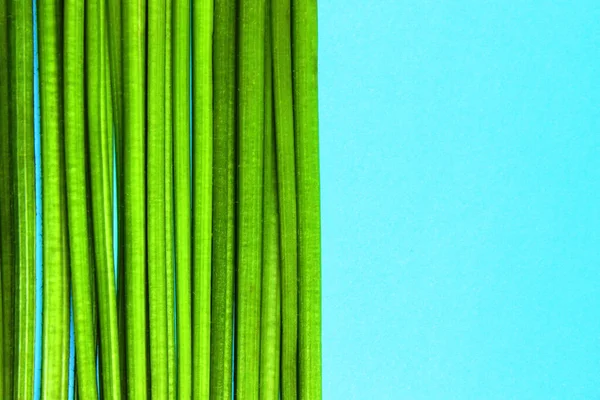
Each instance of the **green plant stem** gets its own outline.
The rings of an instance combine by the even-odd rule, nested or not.
[[[168,391],[167,346],[166,283],[165,248],[165,161],[164,157],[165,129],[165,0],[148,0],[148,45],[147,119],[148,123],[147,170],[148,212],[147,216],[148,230],[148,269],[150,372],[151,398],[156,399],[166,399]]]
[[[322,396],[321,386],[321,277],[320,226],[320,213],[318,115],[317,33],[317,0],[292,0],[293,19],[292,28],[293,45],[294,97],[296,148],[296,173],[298,208],[298,250],[299,290],[299,394],[301,399],[319,400]]]
[[[281,298],[279,236],[279,217],[277,187],[277,175],[273,112],[272,66],[270,29],[266,29],[265,36],[265,114],[263,205],[263,250],[262,273],[261,319],[260,372],[260,400],[279,400],[281,326]],[[271,1],[267,0],[266,20],[269,25],[271,10]]]
[[[124,207],[124,227],[125,247],[124,251],[127,363],[127,380],[128,400],[147,399],[146,316],[146,288],[145,283],[146,253],[145,210],[146,206],[145,189],[145,37],[146,1],[124,0],[122,9],[123,15],[123,103],[128,105],[123,111],[124,115],[123,131]]]
[[[68,386],[69,334],[69,296],[67,246],[64,181],[64,159],[62,115],[62,64],[61,3],[56,0],[38,0],[39,60],[40,87],[41,139],[43,166],[42,200],[43,248],[43,278],[44,284],[43,301],[42,364],[42,384],[41,395],[42,399],[66,398]]]
[[[122,35],[121,4],[119,0],[106,0],[107,10],[109,59],[110,59],[111,98],[113,110],[113,120],[118,137],[122,132],[122,117],[123,113],[122,102]]]
[[[64,130],[66,170],[69,248],[75,336],[76,361],[76,370],[79,394],[85,399],[97,399],[96,366],[96,347],[93,321],[92,284],[90,274],[89,233],[87,217],[87,198],[85,132],[84,85],[84,4],[76,0],[66,0],[64,4],[64,99],[65,105]]]
[[[190,399],[192,395],[192,332],[191,257],[191,190],[190,159],[190,84],[191,6],[189,0],[173,0],[173,31],[172,35],[173,55],[173,133],[174,159],[174,186],[176,281],[176,296],[177,318],[176,324],[178,357],[177,369],[178,373],[178,397],[182,399]]]
[[[9,60],[7,56],[9,52],[8,28],[10,18],[8,0],[0,0],[0,152],[0,212],[0,240],[0,272],[3,276],[2,283],[2,305],[4,316],[4,333],[2,353],[4,367],[3,373],[0,377],[3,381],[5,397],[12,397],[14,344],[14,325],[15,303],[14,299],[15,283],[15,263],[17,256],[15,252],[15,241],[17,237],[15,230],[14,200],[13,195],[14,183],[13,168],[14,164],[12,146],[10,120],[10,93],[12,89],[9,85]]]
[[[102,393],[105,398],[117,399],[121,398],[120,365],[117,310],[115,291],[113,240],[113,200],[112,183],[113,179],[112,162],[113,153],[112,146],[112,126],[109,95],[110,85],[108,69],[107,44],[108,39],[105,2],[101,0],[90,0],[86,2],[87,12],[86,50],[87,94],[87,117],[89,137],[89,144],[93,232],[94,244],[95,288],[97,292],[99,326]],[[78,383],[83,387],[83,382]]]
[[[294,125],[292,79],[292,56],[291,41],[290,0],[273,1],[272,18],[274,93],[277,148],[277,166],[279,199],[282,278],[282,400],[296,400],[297,394],[298,290],[297,251],[297,210],[296,197],[294,137]]]
[[[167,357],[168,379],[168,400],[175,400],[177,394],[176,379],[175,319],[175,299],[174,294],[175,290],[174,249],[174,219],[173,186],[173,143],[172,120],[172,23],[172,0],[166,0],[166,8],[165,77],[165,201],[165,253],[166,283],[167,331]]]
[[[114,150],[116,157],[117,218],[118,245],[117,250],[117,302],[119,334],[121,393],[127,393],[126,354],[125,306],[125,280],[124,255],[125,251],[124,212],[124,189],[123,124],[123,57],[122,52],[123,48],[122,39],[122,3],[118,0],[107,0],[107,25],[110,66],[111,96],[114,136]]]
[[[11,82],[12,104],[10,120],[16,149],[15,170],[17,221],[19,228],[17,235],[16,330],[15,373],[14,397],[29,399],[33,397],[34,369],[35,303],[36,294],[35,281],[35,180],[34,149],[33,88],[33,2],[13,0],[9,3],[12,19],[10,34]]]
[[[0,396],[4,396],[4,357],[0,355]],[[3,315],[3,311],[0,306],[0,348],[5,348],[3,347],[4,337],[4,330]],[[2,275],[0,272],[0,288],[2,284]],[[0,236],[0,241],[2,237]],[[0,234],[1,236],[1,232],[0,230]]]
[[[195,0],[193,4],[192,16],[193,38],[193,103],[193,244],[193,338],[193,399],[208,399],[210,395],[210,341],[211,319],[211,264],[212,230],[212,167],[213,145],[213,129],[212,58],[213,12],[213,0]]]
[[[236,2],[227,0],[215,0],[214,5],[213,63],[214,122],[213,139],[213,241],[211,312],[211,335],[210,396],[211,400],[230,400],[232,396],[232,361],[235,252],[235,173],[236,163],[235,154],[236,122]]]
[[[236,398],[242,400],[258,398],[259,392],[260,298],[261,292],[263,179],[264,113],[264,42],[265,20],[265,1],[242,0],[240,4],[238,65],[239,69],[238,130],[239,140],[238,161],[239,165],[238,202],[238,244],[236,344],[236,383]]]

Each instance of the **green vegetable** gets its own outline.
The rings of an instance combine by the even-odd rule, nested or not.
[[[86,399],[97,399],[96,368],[96,351],[95,334],[93,322],[92,281],[90,275],[89,233],[88,222],[86,169],[84,87],[84,3],[74,0],[67,0],[64,5],[65,18],[64,31],[64,100],[65,104],[64,131],[67,193],[69,246],[69,252],[75,333],[76,367],[79,394]],[[96,0],[89,0],[89,25],[93,27],[98,13]]]
[[[264,53],[265,1],[240,0],[239,28],[238,78],[239,86],[238,111],[239,168],[238,173],[238,203],[237,304],[235,365],[236,367],[236,398],[240,400],[257,399],[259,394],[260,316],[262,250],[263,162],[264,128]]]
[[[192,395],[192,290],[191,249],[191,195],[190,152],[190,80],[191,8],[189,0],[173,0],[173,108],[174,173],[175,229],[176,300],[177,314],[176,328],[177,334],[178,361],[177,365],[178,375],[178,392],[179,398],[190,399]]]
[[[3,119],[5,130],[10,120],[10,136],[12,140],[14,175],[14,203],[17,231],[13,233],[16,240],[14,252],[16,259],[14,298],[16,309],[14,324],[8,319],[9,329],[4,329],[9,336],[14,326],[15,331],[14,364],[9,363],[5,375],[0,372],[0,377],[7,377],[5,397],[28,398],[33,397],[34,351],[35,309],[35,210],[33,107],[33,33],[33,6],[32,2],[12,1],[3,1],[0,7],[5,13],[7,5],[12,19],[9,25],[9,49],[3,48],[2,53],[8,50],[10,62],[10,97],[6,97],[9,80],[1,77],[2,92],[1,99],[10,101],[10,117]],[[1,73],[6,72],[4,63],[0,68]],[[4,100],[2,107],[3,112],[8,104]],[[6,45],[4,38],[0,40],[1,45]],[[6,33],[4,25],[0,32]],[[0,17],[0,21],[5,21],[4,17]],[[10,357],[10,353],[6,351],[6,356]],[[8,343],[12,343],[10,337]]]
[[[33,398],[34,362],[35,304],[36,293],[35,282],[35,201],[34,152],[33,97],[33,29],[32,2],[12,0],[9,5],[12,17],[10,28],[10,57],[12,61],[10,66],[11,98],[11,112],[10,116],[12,137],[14,138],[15,192],[18,230],[16,234],[17,254],[16,289],[16,341],[15,345],[14,398]],[[10,394],[6,392],[6,398],[10,398]]]
[[[4,395],[4,356],[0,357],[0,395]],[[4,335],[3,311],[3,310],[0,309],[0,348],[5,348],[3,347]],[[2,285],[2,274],[0,274],[0,285]]]
[[[123,153],[124,189],[123,193],[124,209],[124,248],[126,328],[127,360],[127,398],[131,400],[147,399],[146,311],[146,222],[145,213],[146,203],[145,190],[146,165],[145,150],[145,98],[145,49],[146,17],[145,12],[146,2],[127,0],[123,2],[123,104],[127,105],[123,113]]]
[[[148,137],[147,154],[147,180],[148,266],[149,321],[150,371],[151,399],[166,399],[168,391],[167,346],[166,281],[165,248],[165,189],[164,185],[165,169],[164,151],[165,137],[165,20],[166,16],[164,0],[148,0],[148,50],[147,71],[148,75],[147,90],[147,133]]]
[[[110,87],[107,81],[110,77],[107,70],[109,65],[107,56],[108,42],[105,2],[100,0],[87,0],[86,52],[87,92],[87,116],[89,140],[91,195],[95,263],[95,285],[97,292],[101,358],[101,378],[103,395],[113,399],[120,399],[120,362],[117,313],[114,277],[113,231],[112,202],[113,198],[112,185],[113,178],[112,163],[112,124],[109,118],[110,110],[109,93]],[[84,386],[84,382],[79,381],[80,388]]]
[[[211,363],[210,368],[211,379],[210,400],[229,400],[232,396],[232,362],[234,285],[235,235],[235,177],[236,159],[235,155],[236,121],[236,2],[228,0],[214,0],[213,67],[213,207],[212,213],[213,229],[211,307]]]
[[[213,23],[213,0],[195,0],[193,4],[192,12],[193,54],[192,66],[193,82],[193,237],[193,340],[192,344],[193,354],[193,399],[208,399],[210,395],[210,362],[211,292],[212,200],[212,158],[213,154],[212,93],[212,45]]]
[[[42,399],[66,398],[69,354],[69,293],[65,202],[64,173],[64,158],[62,114],[62,59],[60,50],[62,46],[62,4],[56,0],[38,0],[38,13],[40,94],[42,171],[43,275],[42,368],[42,382],[41,395]]]
[[[301,399],[321,400],[321,278],[319,166],[318,125],[317,20],[317,0],[292,0],[293,19],[292,28],[293,69],[294,73],[294,110],[296,157],[296,174],[298,209],[298,260],[299,282],[299,393]]]
[[[12,394],[13,374],[14,334],[14,321],[15,265],[16,258],[14,245],[17,235],[15,231],[15,216],[13,212],[15,205],[13,199],[13,153],[11,149],[10,107],[9,68],[9,60],[5,55],[9,53],[8,27],[9,15],[8,0],[0,0],[0,55],[0,107],[0,194],[0,241],[0,272],[2,276],[2,302],[4,325],[2,353],[0,355],[3,359],[3,372],[0,377],[3,381],[4,391],[7,397]]]
[[[270,29],[266,29],[265,38],[265,116],[263,202],[263,245],[261,315],[260,375],[260,400],[279,400],[281,328],[281,289],[279,239],[279,217],[277,187],[277,174],[273,112],[271,38]],[[270,24],[271,2],[267,1],[266,11],[267,28]]]
[[[274,95],[276,130],[278,187],[279,199],[282,277],[282,400],[297,399],[298,311],[297,226],[296,184],[295,180],[294,125],[292,79],[292,63],[290,11],[290,0],[273,1],[272,19]]]
[[[172,0],[166,0],[166,18],[165,55],[165,155],[165,253],[167,326],[167,357],[168,379],[168,400],[175,400],[177,392],[176,369],[175,324],[175,281],[174,246],[174,223],[173,182],[173,149],[172,114],[172,26]]]

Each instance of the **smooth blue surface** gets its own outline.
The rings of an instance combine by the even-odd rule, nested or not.
[[[600,3],[593,1],[386,1],[320,0],[320,100],[323,245],[323,333],[324,399],[500,399],[600,399],[600,69]]]

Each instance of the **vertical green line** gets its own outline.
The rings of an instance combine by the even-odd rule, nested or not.
[[[175,338],[175,299],[174,294],[175,290],[174,242],[173,165],[173,142],[172,119],[172,16],[172,0],[166,0],[166,11],[165,76],[165,190],[165,249],[166,283],[167,331],[167,357],[168,379],[168,400],[175,400],[177,394],[176,385],[176,361]]]
[[[167,345],[166,281],[165,248],[165,156],[164,152],[165,136],[165,36],[165,0],[148,0],[148,51],[147,70],[148,74],[147,91],[148,150],[147,161],[147,179],[148,267],[150,368],[151,398],[156,399],[166,399],[168,391]]]
[[[125,293],[124,284],[125,280],[124,255],[125,251],[124,214],[124,185],[123,128],[124,121],[123,116],[123,58],[122,53],[123,47],[122,38],[122,3],[118,0],[107,0],[108,45],[109,49],[111,90],[112,111],[116,160],[117,221],[118,243],[117,249],[118,259],[117,299],[119,339],[121,392],[126,394],[126,345],[125,322]]]
[[[29,398],[33,397],[34,365],[35,303],[36,294],[35,281],[35,182],[33,98],[33,2],[13,0],[11,4],[12,23],[10,32],[11,40],[11,59],[15,61],[11,64],[12,108],[11,117],[12,129],[16,143],[16,166],[17,218],[19,229],[17,240],[18,246],[16,315],[18,331],[16,338],[16,349],[14,398]]]
[[[235,157],[236,115],[236,2],[229,0],[214,0],[213,65],[213,109],[214,115],[213,146],[213,244],[211,312],[211,337],[210,396],[211,400],[230,400],[232,396],[232,360],[235,244],[235,189],[234,182],[236,163]]]
[[[0,357],[0,396],[4,396],[4,358],[3,353]],[[4,333],[3,312],[2,307],[0,307],[0,348],[4,350]],[[2,275],[0,272],[0,287],[2,287]],[[1,233],[2,233],[0,229],[0,240],[2,240]],[[0,258],[1,256],[1,247],[0,249]],[[0,303],[1,305],[1,298]]]
[[[42,363],[42,383],[41,398],[48,399],[66,398],[68,387],[69,333],[69,296],[66,229],[64,225],[66,220],[65,209],[64,189],[62,105],[62,48],[61,31],[62,3],[57,0],[38,0],[39,57],[41,129],[41,139],[42,155],[44,162],[42,174],[42,222],[44,231],[43,240],[43,280],[44,284],[43,301]]]
[[[193,84],[193,192],[194,196],[193,201],[193,294],[193,398],[198,399],[208,399],[210,395],[210,348],[211,314],[211,264],[212,230],[212,167],[213,143],[212,49],[213,21],[213,0],[193,0],[193,60],[192,64]]]
[[[106,19],[106,3],[102,0],[88,0],[86,4],[87,10],[86,31],[87,113],[88,121],[93,231],[94,244],[95,286],[97,297],[100,343],[100,372],[102,395],[107,398],[119,399],[121,395],[120,366],[117,308],[115,290],[113,235],[113,199],[112,184],[113,180],[112,159],[113,155],[112,146],[113,123],[109,117],[111,113],[109,91],[109,64],[107,54],[109,36],[107,31],[108,25]]]
[[[93,307],[91,285],[89,243],[86,172],[84,86],[84,3],[77,0],[66,0],[64,10],[64,100],[65,104],[64,127],[67,195],[69,244],[75,337],[77,386],[79,394],[86,399],[97,399],[96,366],[96,346],[93,319]]]
[[[189,0],[173,0],[173,31],[172,35],[173,55],[173,130],[174,164],[175,253],[176,277],[176,298],[177,318],[176,325],[178,362],[177,366],[178,376],[178,398],[183,399],[190,399],[192,395],[192,332],[191,255],[191,186],[190,163],[190,66],[191,56],[190,52],[191,38],[191,5]]]
[[[10,18],[8,0],[0,0],[0,55],[0,107],[0,194],[0,230],[2,231],[0,247],[0,272],[2,276],[2,303],[4,315],[4,334],[2,352],[0,356],[3,357],[4,372],[0,379],[2,379],[6,398],[12,395],[13,373],[14,337],[14,325],[15,303],[14,299],[15,283],[15,261],[18,255],[15,254],[15,241],[17,237],[15,230],[15,216],[13,212],[16,205],[13,198],[14,182],[13,170],[14,164],[12,146],[10,120],[10,99],[9,94],[12,90],[9,86],[9,42],[8,38]]]
[[[264,42],[265,20],[265,1],[240,0],[238,68],[239,95],[238,104],[238,138],[239,142],[238,157],[238,242],[236,345],[235,354],[236,378],[235,382],[236,398],[240,400],[258,399],[259,391],[260,302],[261,297],[262,233],[264,117]]]
[[[272,18],[274,93],[279,200],[282,274],[282,400],[292,400],[297,398],[297,393],[298,289],[297,246],[297,232],[296,175],[294,144],[294,125],[292,81],[292,65],[290,0],[273,1]]]
[[[277,186],[277,173],[274,129],[273,108],[272,63],[270,22],[271,16],[271,1],[267,0],[266,5],[265,62],[265,115],[263,203],[263,248],[262,271],[261,321],[260,370],[260,400],[279,400],[281,327],[281,297],[279,235],[279,216]]]
[[[145,211],[146,207],[145,188],[145,58],[145,35],[146,31],[145,20],[145,1],[125,0],[122,5],[123,19],[123,103],[128,105],[123,109],[124,119],[123,127],[124,211],[124,228],[125,246],[124,251],[126,324],[128,400],[147,399],[146,316],[146,289],[145,282],[146,254]]]
[[[321,286],[320,207],[318,118],[317,13],[317,0],[292,0],[292,9],[293,21],[292,25],[293,49],[294,109],[296,148],[296,175],[298,206],[298,246],[299,292],[299,393],[301,399],[321,400]]]
[[[122,37],[121,4],[119,0],[106,0],[106,4],[108,27],[108,41],[110,65],[111,92],[111,96],[113,111],[115,130],[119,136],[122,132],[122,117],[123,113],[122,102],[122,43],[121,45]]]

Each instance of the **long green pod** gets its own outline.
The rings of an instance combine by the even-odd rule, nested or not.
[[[211,387],[210,400],[229,400],[232,396],[232,354],[234,306],[235,236],[235,182],[236,160],[235,156],[236,126],[236,2],[229,0],[214,0],[213,65],[213,202],[213,245],[211,311],[211,358],[210,373]]]
[[[292,32],[294,95],[294,110],[296,157],[296,174],[298,209],[298,254],[299,288],[299,394],[301,399],[319,400],[322,396],[321,335],[321,268],[320,203],[319,164],[318,115],[317,12],[317,0],[292,0]]]
[[[165,94],[165,0],[148,0],[148,15],[147,104],[147,199],[148,277],[149,317],[150,373],[150,391],[152,399],[166,399],[168,390],[166,296],[165,241],[165,191],[164,184],[165,170],[164,166]]]
[[[238,157],[238,200],[237,263],[236,344],[235,355],[236,377],[235,384],[236,398],[240,400],[258,399],[259,393],[260,318],[262,245],[263,167],[264,111],[264,52],[265,0],[240,0],[238,72],[239,91],[238,106],[238,138],[239,142]]]
[[[15,144],[15,185],[18,232],[17,237],[16,306],[16,329],[14,387],[14,397],[18,399],[23,398],[29,399],[33,397],[34,367],[35,303],[36,296],[35,279],[35,178],[34,149],[33,88],[33,3],[28,1],[10,0],[10,11],[13,19],[10,28],[10,59],[13,60],[10,66],[11,98],[11,129]]]
[[[177,319],[176,324],[178,357],[177,366],[178,376],[177,381],[178,395],[179,399],[190,399],[192,395],[192,354],[190,350],[192,346],[192,286],[191,279],[192,275],[191,264],[192,260],[191,225],[191,208],[190,123],[190,69],[191,55],[190,51],[191,39],[191,5],[190,0],[173,0],[173,31],[172,36],[173,54],[172,87],[173,93],[173,137],[174,159],[174,196],[175,230],[176,296]]]
[[[280,242],[279,233],[280,225],[278,203],[277,173],[275,139],[273,112],[272,61],[270,29],[266,28],[265,36],[265,117],[263,199],[263,235],[261,312],[260,377],[260,400],[278,400],[280,383],[281,309]],[[271,1],[267,0],[266,7],[266,14],[267,28],[271,17]]]
[[[213,145],[213,104],[212,79],[213,0],[194,0],[192,10],[193,46],[192,74],[193,78],[193,234],[193,338],[192,346],[193,356],[193,399],[208,399],[210,395],[210,345],[211,323],[211,267],[212,233],[212,167]]]
[[[89,233],[87,215],[88,211],[87,204],[85,115],[84,98],[84,22],[85,8],[83,2],[76,0],[66,0],[64,4],[64,102],[65,106],[64,129],[67,199],[67,209],[72,297],[74,318],[77,387],[79,396],[88,399],[97,399],[96,366],[96,351],[95,334],[93,320],[92,283],[90,274]]]
[[[2,283],[2,306],[4,314],[4,334],[2,351],[0,357],[3,357],[4,373],[0,377],[3,381],[4,390],[7,397],[12,395],[13,373],[14,337],[14,319],[15,263],[16,259],[15,248],[15,238],[16,240],[13,190],[14,186],[13,165],[13,144],[10,123],[10,109],[9,62],[9,43],[8,36],[9,14],[8,0],[0,0],[0,55],[0,107],[0,194],[0,228],[2,232],[0,236],[0,272],[3,276]]]
[[[147,399],[146,310],[146,225],[145,148],[146,144],[145,131],[145,61],[146,5],[145,1],[125,0],[122,5],[123,20],[123,103],[128,105],[123,109],[124,117],[123,129],[124,209],[123,219],[125,246],[124,250],[126,327],[127,365],[127,398],[131,400]]]
[[[175,315],[175,287],[174,238],[173,168],[172,100],[172,0],[165,0],[166,23],[165,64],[165,187],[165,251],[167,324],[167,357],[168,379],[168,400],[175,400],[177,394],[176,379]]]
[[[62,13],[61,2],[54,0],[38,0],[37,10],[39,39],[38,45],[39,51],[41,147],[43,163],[42,172],[42,221],[44,233],[43,238],[43,275],[44,289],[43,293],[42,352],[42,376],[41,399],[51,399],[66,398],[68,389],[69,331],[69,287],[68,282],[67,245],[64,182],[64,165],[62,99],[62,34],[61,23]]]
[[[282,277],[282,400],[293,400],[297,399],[298,325],[298,281],[297,258],[297,222],[295,150],[294,139],[294,120],[292,78],[292,56],[291,41],[290,0],[280,0],[272,2],[273,67],[275,118],[277,150],[277,163],[280,221],[280,232]]]

